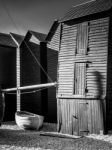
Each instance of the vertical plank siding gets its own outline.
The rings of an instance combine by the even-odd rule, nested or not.
[[[100,134],[100,131],[104,129],[102,117],[102,110],[99,104],[97,103],[100,103],[100,100],[93,100],[89,101],[88,99],[87,103],[84,103],[84,100],[78,99],[58,99],[58,102],[56,103],[61,104],[57,106],[59,107],[58,109],[62,111],[58,111],[58,120],[59,118],[58,124],[59,122],[58,126],[60,126],[60,132],[70,134],[76,135],[80,135],[89,131],[90,134],[94,133],[99,134]],[[92,109],[95,108],[97,109]]]
[[[61,44],[58,61],[59,66],[58,71],[59,76],[58,79],[58,97],[57,101],[58,115],[58,128],[60,128],[60,132],[64,133],[75,134],[81,135],[89,133],[100,133],[100,131],[104,131],[105,125],[105,106],[106,108],[105,102],[106,90],[107,82],[106,84],[107,78],[107,61],[108,43],[109,21],[109,17],[106,18],[98,19],[86,22],[88,23],[88,38],[87,45],[83,44],[87,47],[87,52],[86,50],[84,54],[82,51],[79,51],[80,54],[76,55],[77,41],[77,30],[78,24],[73,25],[63,24],[62,36],[61,40]],[[75,92],[79,95],[79,99],[75,97],[74,88],[75,86],[74,81],[75,83],[76,64],[85,64],[85,79],[84,85],[79,85],[82,92],[79,93]],[[81,78],[79,83],[82,83],[84,76],[84,74],[79,73]],[[82,41],[79,45],[82,43],[84,39]],[[80,96],[83,95],[83,98]],[[85,94],[81,93],[85,92]]]
[[[85,95],[85,88],[86,84],[85,79],[86,74],[85,73],[85,63],[75,63],[74,66],[75,64],[74,68],[75,72],[74,70],[74,95]]]

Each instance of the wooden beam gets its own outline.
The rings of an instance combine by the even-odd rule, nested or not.
[[[16,88],[18,87],[6,89],[2,89],[2,92],[10,92],[20,90],[27,90],[34,89],[43,88],[47,87],[45,88],[55,86],[58,84],[55,82],[54,83],[50,83],[40,84],[27,86],[20,87]]]
[[[14,38],[12,34],[10,34],[10,35],[14,41],[17,45],[16,54],[16,82],[17,90],[20,86],[20,45],[16,39]],[[21,91],[19,90],[16,91],[17,103],[17,111],[20,111],[21,107]]]
[[[82,137],[83,136],[78,136],[66,134],[55,132],[41,132],[40,135],[43,136],[57,137],[62,138],[74,139],[78,139]]]
[[[16,82],[17,90],[20,86],[20,49],[19,44],[16,52]],[[17,100],[17,111],[20,111],[21,107],[21,91],[19,90],[15,91],[17,92],[17,96],[16,94]]]

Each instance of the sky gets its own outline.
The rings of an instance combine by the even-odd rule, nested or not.
[[[55,19],[58,19],[62,17],[72,6],[77,5],[88,1],[90,0],[0,0],[0,32],[5,33],[9,33],[11,32],[24,35],[25,34],[26,34],[28,30],[32,30],[38,32],[45,33],[46,35],[49,31]]]

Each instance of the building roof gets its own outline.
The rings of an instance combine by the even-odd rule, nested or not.
[[[36,38],[41,42],[44,42],[46,37],[46,34],[41,33],[29,30],[26,35],[25,38],[25,40],[29,40],[32,36],[32,35]]]
[[[0,45],[13,47],[17,47],[16,43],[15,43],[9,34],[4,33],[0,33]]]
[[[45,41],[46,35],[46,34],[41,33],[33,31],[28,31],[33,35],[41,42]]]
[[[55,20],[52,25],[46,37],[45,41],[47,41],[47,42],[51,40],[52,37],[57,29],[59,24],[58,20]]]
[[[17,45],[21,45],[22,41],[24,40],[24,36],[18,34],[12,33],[10,33],[10,34],[14,40],[19,44]]]
[[[63,16],[65,17],[63,17],[58,21],[62,22],[74,19],[81,17],[87,16],[93,14],[106,11],[111,9],[112,7],[112,0],[93,0],[85,3],[83,3],[79,5],[74,6]]]

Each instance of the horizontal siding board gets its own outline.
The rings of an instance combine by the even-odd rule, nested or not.
[[[59,25],[56,31],[51,40],[47,45],[47,47],[52,49],[55,50],[59,51],[59,47],[60,35],[60,25]]]
[[[99,36],[100,37],[105,36],[103,37],[107,36],[107,31],[100,32],[96,31],[98,32],[89,32],[89,37],[93,38],[97,37],[96,38]]]
[[[76,46],[75,42],[76,40],[76,30],[73,26],[72,28],[69,26],[63,25],[62,37],[61,44],[61,49],[59,55],[59,60],[58,58],[59,65],[58,74],[59,72],[58,84],[59,82],[58,90],[58,94],[66,94],[64,93],[72,94],[73,84],[73,78],[74,74],[73,73],[74,67],[73,63],[74,59],[73,57],[75,52],[74,50]],[[70,65],[70,69],[69,67]]]
[[[98,46],[96,45],[105,45],[105,47],[108,43],[105,39],[104,41],[101,39],[99,40],[94,41],[90,40],[89,43],[90,46],[94,45]]]
[[[97,28],[97,27],[94,28],[90,27],[90,33],[94,33],[93,32],[97,34],[99,32],[107,32],[108,34],[108,25],[107,27],[103,27],[102,29],[102,26],[100,27]]]
[[[99,61],[97,58],[94,63],[94,59],[91,64],[88,66],[87,71],[87,78],[86,76],[87,82],[87,86],[86,84],[88,91],[87,96],[89,95],[93,95],[93,96],[97,95],[97,94],[100,89],[96,86],[100,86],[98,84],[101,84],[100,87],[103,93],[104,94],[105,94],[106,88],[106,78],[107,70],[106,72],[107,66],[107,61],[106,63],[107,57],[108,35],[108,20],[107,18],[104,22],[103,18],[102,20],[98,21],[94,23],[94,21],[90,21],[90,25],[89,40],[89,48],[88,55],[91,57],[96,55],[96,58],[100,57],[102,54],[102,58],[105,58],[105,61]],[[98,75],[101,76],[101,81],[99,81],[100,82],[102,82],[102,84],[100,83],[98,83],[98,77],[96,73],[96,77],[95,75],[95,72],[98,72]]]
[[[108,23],[109,17],[105,17],[107,18],[103,18],[94,20],[91,21],[91,24],[96,24],[96,26],[99,22],[99,24]]]
[[[63,30],[62,34],[61,47],[59,55],[59,80],[58,80],[60,85],[59,86],[58,92],[61,94],[64,93],[66,93],[67,89],[65,88],[68,88],[68,91],[72,94],[73,89],[74,75],[74,63],[77,62],[83,62],[83,60],[86,64],[86,61],[90,62],[87,67],[86,72],[87,87],[89,92],[88,95],[91,94],[91,90],[93,90],[93,96],[96,91],[97,87],[95,87],[96,76],[95,78],[94,73],[96,71],[97,71],[101,74],[103,83],[102,85],[103,91],[105,94],[106,80],[106,76],[107,72],[106,71],[107,65],[106,60],[107,62],[107,56],[108,36],[108,18],[99,19],[90,21],[89,26],[88,52],[86,57],[78,56],[77,54],[75,57],[76,43],[77,29],[77,25],[73,25],[73,26],[63,24]],[[69,67],[70,65],[70,69]]]

